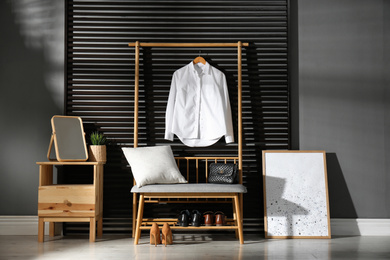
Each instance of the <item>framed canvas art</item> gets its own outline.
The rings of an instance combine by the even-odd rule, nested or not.
[[[265,238],[331,238],[328,190],[327,174],[326,165],[326,155],[325,151],[314,151],[271,150],[263,152],[264,216],[265,234]]]

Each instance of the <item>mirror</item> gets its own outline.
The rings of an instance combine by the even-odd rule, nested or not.
[[[53,116],[51,120],[52,130],[52,135],[49,148],[48,154],[47,156],[49,160],[54,160],[49,158],[50,156],[51,148],[54,140],[56,159],[59,161],[86,161],[88,158],[88,153],[85,139],[85,135],[82,121],[80,117],[68,116]]]

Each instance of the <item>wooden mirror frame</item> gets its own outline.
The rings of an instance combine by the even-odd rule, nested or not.
[[[82,121],[80,117],[70,116],[59,116],[57,115],[52,117],[51,121],[52,129],[52,134],[51,138],[48,152],[47,157],[49,161],[54,161],[56,160],[60,162],[71,161],[88,161],[88,152],[86,143],[85,138],[85,134]],[[56,159],[51,159],[50,155],[53,143],[54,143],[55,149]],[[65,120],[72,123],[71,125],[64,123]],[[64,125],[69,127],[67,129],[63,129]],[[63,147],[65,143],[67,146]]]

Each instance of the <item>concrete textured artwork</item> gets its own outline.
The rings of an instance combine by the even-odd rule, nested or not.
[[[319,151],[272,151],[274,152],[265,151],[264,154],[265,206],[265,214],[266,237],[330,237],[327,186],[327,182],[325,160],[325,152]]]

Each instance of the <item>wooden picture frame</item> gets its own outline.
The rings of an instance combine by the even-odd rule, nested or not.
[[[326,155],[325,151],[303,151],[281,150],[268,150],[262,152],[263,162],[264,214],[264,226],[266,238],[331,238],[328,188],[326,162]]]
[[[52,129],[52,134],[48,151],[47,157],[49,161],[56,160],[60,162],[79,161],[88,161],[88,152],[85,138],[85,134],[82,121],[80,117],[70,116],[59,116],[57,115],[52,117],[51,121]],[[53,143],[54,143],[55,149],[56,159],[51,159],[50,155]]]

